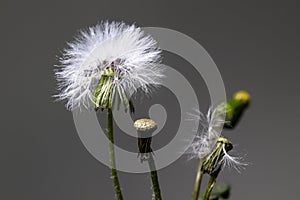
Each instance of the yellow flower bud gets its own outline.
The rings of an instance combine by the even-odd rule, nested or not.
[[[238,91],[238,92],[234,94],[233,98],[236,100],[239,100],[248,105],[250,102],[251,98],[249,93],[245,91]]]

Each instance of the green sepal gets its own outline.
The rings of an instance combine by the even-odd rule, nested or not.
[[[233,146],[230,141],[225,138],[222,138],[222,137],[218,139],[217,145],[209,157],[204,160],[202,167],[203,172],[212,175],[210,176],[217,175],[218,174],[221,166],[219,164],[223,157],[224,156],[223,145],[225,145],[225,149],[226,151],[230,151],[233,147]]]
[[[104,76],[108,76],[112,77],[116,74],[115,73],[111,68],[107,68],[109,69],[104,70],[101,75]]]
[[[138,140],[138,148],[139,150],[138,157],[140,157],[140,161],[142,162],[148,159],[150,155],[152,152],[151,143],[152,137],[142,138],[139,137]]]
[[[112,109],[113,105],[114,98],[115,92],[115,88],[113,85],[112,87],[109,98],[108,104],[108,108]]]
[[[100,80],[100,82],[97,87],[94,94],[95,108],[96,109],[98,109],[100,105],[101,98],[103,94],[103,86],[106,80],[106,77],[102,76]]]
[[[134,107],[132,101],[129,99],[127,94],[123,87],[119,86],[118,88],[114,83],[114,79],[115,73],[110,67],[102,72],[100,80],[94,94],[94,100],[95,108],[96,112],[100,107],[102,111],[103,110],[107,108],[112,109],[116,91],[117,90],[118,95],[120,99],[120,102],[118,105],[118,110],[119,108],[120,103],[124,105],[125,112],[127,112],[128,106],[132,114],[134,111]]]
[[[111,81],[111,77],[107,77],[107,80],[104,86],[103,91],[104,91],[103,96],[101,99],[101,107],[104,108],[108,108],[108,104],[107,106],[109,99],[109,98],[111,91],[112,85]]]
[[[112,77],[103,75],[100,80],[100,82],[96,89],[94,96],[95,102],[95,107],[96,111],[100,106],[102,110],[105,108],[111,108],[112,106],[112,102],[113,98],[114,89],[112,81]]]
[[[126,94],[126,93],[122,87],[118,87],[118,91],[121,103],[123,104],[125,111],[126,113],[128,108],[129,102],[128,98]]]

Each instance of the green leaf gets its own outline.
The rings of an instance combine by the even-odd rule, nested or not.
[[[221,183],[223,184],[218,185],[214,188],[212,192],[212,196],[214,195],[220,197],[224,199],[228,199],[230,195],[230,185],[225,183]]]
[[[115,86],[112,86],[112,90],[111,88],[108,104],[108,108],[112,109],[114,99],[115,91]]]
[[[219,200],[220,198],[223,199],[229,199],[230,195],[230,185],[226,183],[221,183],[223,184],[220,184],[215,187],[214,188],[209,199],[212,200]],[[203,198],[204,194],[202,193],[201,192],[199,199],[199,200],[203,200]]]

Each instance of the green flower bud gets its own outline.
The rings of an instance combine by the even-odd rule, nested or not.
[[[237,124],[243,113],[250,103],[250,96],[247,92],[243,91],[239,91],[232,97],[234,98],[225,103],[220,104],[217,108],[220,112],[226,112],[225,122],[224,127],[227,128],[234,128],[236,124]]]

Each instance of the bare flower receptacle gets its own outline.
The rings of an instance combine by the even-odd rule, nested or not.
[[[153,152],[152,151],[151,146],[152,135],[155,130],[156,130],[157,126],[157,124],[151,119],[147,119],[143,118],[135,121],[134,126],[136,128],[138,136],[138,146],[141,162],[148,159],[149,157],[149,153]]]

